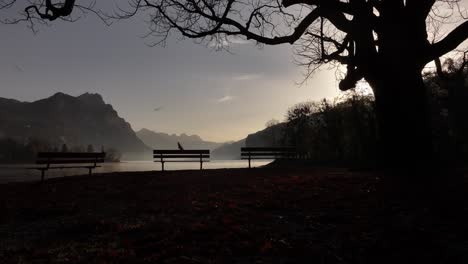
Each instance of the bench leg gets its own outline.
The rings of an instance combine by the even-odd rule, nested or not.
[[[163,172],[164,170],[164,162],[161,162],[161,166]]]
[[[43,168],[41,171],[41,182],[45,181],[44,180],[45,175],[45,171]]]
[[[200,152],[200,170],[202,170],[203,158],[202,154]]]
[[[89,172],[89,176],[93,175],[92,174],[92,168],[88,168]]]
[[[249,155],[248,162],[249,170],[251,167],[251,159]]]

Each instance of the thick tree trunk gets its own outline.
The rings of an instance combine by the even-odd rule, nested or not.
[[[375,92],[378,124],[379,146],[379,159],[380,165],[386,169],[395,169],[399,170],[403,169],[413,171],[426,171],[430,166],[434,165],[432,152],[431,127],[428,112],[427,90],[424,85],[421,74],[421,70],[416,68],[380,69],[382,74],[368,80]]]
[[[423,81],[421,72],[426,63],[424,56],[424,51],[428,46],[426,24],[423,18],[414,16],[403,9],[395,9],[397,5],[392,7],[393,1],[387,1],[388,9],[382,13],[382,21],[381,34],[379,34],[379,56],[368,67],[368,76],[364,76],[373,88],[376,99],[376,104],[380,151],[379,155],[380,165],[387,169],[407,170],[415,172],[426,171],[428,167],[434,165],[432,152],[432,134],[428,103],[428,93]],[[395,11],[401,17],[395,21]]]

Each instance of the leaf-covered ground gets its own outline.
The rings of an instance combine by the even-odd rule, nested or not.
[[[468,199],[464,196],[454,196],[456,200],[444,197],[429,199],[417,199],[396,195],[389,195],[381,190],[381,178],[377,173],[352,171],[341,169],[265,169],[243,169],[130,173],[120,173],[52,179],[42,183],[20,183],[0,185],[0,263],[468,263]],[[468,190],[464,184],[461,189]]]

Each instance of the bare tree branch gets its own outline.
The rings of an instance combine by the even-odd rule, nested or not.
[[[428,53],[426,58],[427,62],[428,62],[436,58],[440,57],[449,52],[455,49],[463,42],[468,38],[468,20],[460,25],[455,29],[448,34],[445,38],[438,42],[432,45]]]

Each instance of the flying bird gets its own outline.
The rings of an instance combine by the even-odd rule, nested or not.
[[[24,69],[20,66],[17,64],[14,65],[16,70],[19,72],[24,72]]]
[[[180,143],[178,142],[177,142],[179,150],[184,150],[184,149]]]
[[[157,112],[162,110],[164,108],[162,107],[157,107],[153,109],[155,110],[153,111]]]

